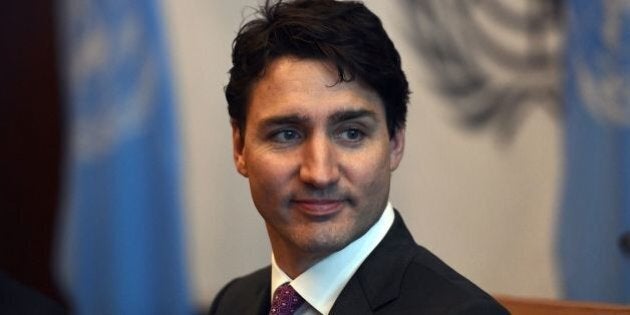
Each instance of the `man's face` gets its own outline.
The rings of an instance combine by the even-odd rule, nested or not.
[[[363,234],[380,216],[388,200],[391,172],[396,169],[403,155],[404,131],[400,130],[390,139],[388,133],[383,103],[377,93],[355,81],[336,84],[338,75],[335,67],[321,61],[284,57],[276,60],[267,68],[264,77],[252,88],[245,129],[242,137],[237,126],[233,124],[234,157],[237,170],[248,179],[254,203],[265,221],[274,252],[281,248],[325,255],[339,250]]]

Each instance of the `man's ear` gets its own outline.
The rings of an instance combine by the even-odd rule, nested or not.
[[[247,166],[244,157],[244,149],[245,145],[244,140],[244,131],[241,131],[236,121],[232,120],[231,122],[232,132],[233,152],[233,156],[235,165],[238,172],[245,177],[248,177]]]
[[[396,170],[402,159],[404,151],[405,141],[405,129],[401,127],[396,129],[395,134],[390,139],[390,171]]]

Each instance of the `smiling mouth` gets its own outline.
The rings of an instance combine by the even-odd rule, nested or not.
[[[292,202],[297,209],[302,212],[310,216],[320,217],[323,216],[329,216],[338,213],[343,208],[344,202],[343,200],[331,199],[301,199],[297,200],[293,200]]]

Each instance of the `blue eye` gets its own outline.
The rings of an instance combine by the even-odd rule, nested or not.
[[[301,135],[295,130],[291,129],[283,129],[273,133],[271,136],[272,141],[280,143],[287,143],[294,142],[300,139]]]
[[[350,142],[357,142],[361,141],[365,137],[365,133],[359,129],[355,128],[349,128],[345,129],[340,132],[338,137],[342,140]]]

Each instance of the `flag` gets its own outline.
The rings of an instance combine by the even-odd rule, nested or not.
[[[566,70],[564,86],[565,123],[565,176],[562,206],[559,219],[558,234],[558,257],[561,287],[566,298],[571,299],[621,303],[630,303],[630,245],[623,245],[622,239],[630,236],[630,0],[570,0],[566,2],[567,15]]]
[[[58,5],[57,15],[59,30],[60,62],[66,102],[66,146],[63,208],[60,226],[58,269],[62,288],[68,295],[73,312],[79,314],[190,314],[183,230],[183,213],[180,190],[177,122],[166,41],[161,19],[160,2],[149,0],[61,0]]]

